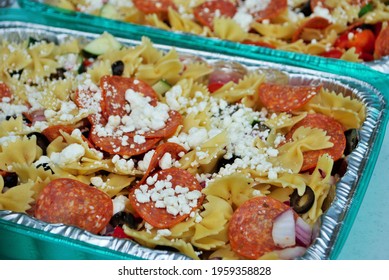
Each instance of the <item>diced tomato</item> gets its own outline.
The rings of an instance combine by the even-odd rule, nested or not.
[[[369,29],[365,29],[361,31],[356,30],[352,30],[348,32],[344,33],[335,41],[334,46],[339,48],[348,49],[352,48],[353,47],[360,49],[362,52],[367,53],[373,53],[374,49],[375,40],[375,36],[373,32]]]
[[[349,48],[354,47],[352,46],[361,48],[362,52],[369,53],[373,53],[374,49],[375,37],[374,33],[370,30],[366,29],[360,32],[355,32],[353,38],[349,42]]]
[[[217,82],[215,83],[209,84],[208,87],[209,92],[212,93],[216,91],[224,85],[226,83]]]
[[[320,56],[330,58],[335,58],[339,59],[343,54],[343,51],[342,51],[338,49],[331,49],[331,50],[321,53]]]
[[[112,236],[118,238],[129,238],[129,236],[125,234],[125,233],[122,227],[118,226],[116,226],[113,231]]]
[[[355,47],[355,53],[359,54],[359,56],[358,57],[364,61],[370,61],[374,60],[374,57],[372,53],[367,52],[363,51],[360,47]]]

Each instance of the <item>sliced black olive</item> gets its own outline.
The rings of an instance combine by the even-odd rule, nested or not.
[[[339,160],[335,161],[331,172],[331,176],[332,174],[333,176],[337,174],[338,175],[341,177],[343,177],[347,170],[348,164],[347,159],[345,158],[340,158]]]
[[[350,130],[345,131],[346,142],[346,146],[344,152],[345,155],[349,155],[356,147],[358,143],[358,133],[356,129],[348,129]]]
[[[11,119],[11,118],[16,119],[17,119],[17,116],[15,115],[9,115],[5,117],[5,121],[6,119],[7,121]]]
[[[131,213],[123,211],[121,211],[112,216],[109,223],[113,226],[111,227],[121,226],[125,224],[131,228],[136,228],[137,224],[137,220],[135,218]]]
[[[49,171],[50,170],[52,174],[55,174],[53,170],[51,168],[48,163],[44,162],[44,163],[39,164],[35,167],[37,168],[44,167],[42,168],[46,171]]]
[[[164,251],[175,252],[179,252],[179,250],[173,247],[166,246],[162,245],[156,245],[158,246],[154,247],[154,249]]]
[[[303,13],[305,17],[306,16],[307,17],[311,15],[312,13],[311,7],[311,3],[310,2],[312,1],[306,1],[304,5],[300,8],[299,12]]]
[[[255,129],[260,130],[258,131],[263,131],[270,130],[270,128],[258,120],[254,120],[251,124],[251,126]]]
[[[218,163],[217,168],[218,166],[218,170],[219,170],[229,164],[230,165],[234,163],[236,159],[240,158],[241,157],[233,156],[229,159],[221,158]]]
[[[30,139],[34,134],[36,137],[36,144],[42,149],[43,155],[46,155],[47,146],[51,143],[50,142],[42,133],[37,132],[33,132],[31,133],[30,133],[26,136]]]
[[[3,176],[4,186],[5,187],[10,188],[14,187],[18,185],[18,175],[16,173],[12,172],[6,172],[6,173],[1,176]]]
[[[22,75],[23,69],[19,69],[21,70],[15,70],[11,72],[10,71],[10,75],[11,77],[18,76],[20,77],[21,73]]]
[[[11,118],[13,119],[17,119],[18,116],[16,115],[7,115],[5,118],[6,121],[10,120]],[[31,123],[25,116],[23,113],[22,117],[24,122],[29,124],[30,123]]]
[[[56,73],[52,73],[49,78],[51,80],[58,80],[65,79],[65,75],[64,75],[66,71],[66,69],[64,68],[57,68],[56,71]]]
[[[294,209],[297,214],[303,214],[309,211],[313,204],[315,199],[315,195],[312,189],[308,186],[306,186],[305,193],[301,196],[299,196],[297,189],[294,190],[290,197],[290,206]]]
[[[123,74],[124,70],[124,66],[125,66],[123,62],[124,61],[119,60],[115,62],[111,65],[112,73],[113,75],[120,76]]]
[[[45,43],[49,43],[49,40],[45,39],[37,39],[33,37],[29,37],[28,42],[28,47],[30,47],[38,43],[45,42]]]
[[[87,70],[87,68],[83,62],[82,62],[79,67],[78,70],[78,74],[81,74],[86,72]]]

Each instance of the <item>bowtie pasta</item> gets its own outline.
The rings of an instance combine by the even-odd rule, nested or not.
[[[281,259],[301,256],[314,239],[312,229],[329,206],[334,195],[337,180],[342,176],[358,130],[365,120],[365,106],[361,101],[316,83],[294,84],[286,73],[274,69],[260,68],[250,69],[231,61],[207,61],[199,57],[179,54],[174,48],[162,52],[145,36],[137,46],[124,46],[109,33],[105,33],[86,44],[72,37],[59,44],[45,40],[30,39],[19,43],[3,41],[0,47],[0,144],[0,208],[29,214],[45,222],[72,225],[96,234],[130,239],[150,248],[170,248],[195,259]]]
[[[388,55],[389,13],[388,0],[343,0],[339,1],[329,0],[268,0],[264,1],[216,0],[112,0],[107,1],[95,0],[74,1],[70,0],[45,0],[47,4],[84,13],[120,21],[156,27],[166,30],[183,32],[253,45],[283,50],[346,60],[355,62],[370,61]]]

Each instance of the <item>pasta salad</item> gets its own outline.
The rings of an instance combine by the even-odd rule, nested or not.
[[[357,133],[365,118],[365,105],[359,100],[327,88],[321,83],[295,83],[282,71],[266,68],[250,69],[232,61],[208,61],[199,57],[179,54],[174,48],[162,52],[145,36],[137,46],[125,46],[107,32],[87,43],[71,38],[60,44],[32,38],[20,43],[3,41],[0,47],[1,70],[0,75],[0,209],[26,213],[45,222],[72,225],[98,235],[130,239],[146,247],[176,250],[193,259],[290,259],[303,255],[315,238],[315,228],[334,197],[337,182],[347,168],[347,157],[356,145]]]
[[[239,0],[137,0],[85,0],[81,1],[63,0],[44,0],[47,4],[84,13],[120,21],[155,27],[170,31],[190,33],[202,36],[218,38],[225,40],[283,50],[346,60],[356,62],[377,60],[389,54],[388,44],[389,30],[388,24],[389,18],[389,8],[387,0],[344,0],[340,1],[330,0],[266,0],[262,1],[250,0],[243,1]]]

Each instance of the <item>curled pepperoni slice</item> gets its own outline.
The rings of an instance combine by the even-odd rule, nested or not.
[[[41,133],[46,137],[49,142],[51,142],[57,138],[58,137],[62,136],[61,132],[64,132],[70,135],[71,135],[74,130],[78,128],[72,125],[53,125],[44,129]],[[89,147],[94,148],[94,147],[90,141],[83,135],[81,135],[81,138],[87,143]]]
[[[389,55],[389,23],[386,28],[382,29],[377,37],[375,42],[374,57],[377,59],[379,59],[383,57],[384,56]]]
[[[264,83],[259,86],[258,91],[260,100],[262,103],[268,110],[276,112],[289,112],[298,109],[304,105],[320,91],[323,85],[313,86],[285,85]]]
[[[118,136],[99,136],[99,134],[96,130],[96,126],[92,126],[89,136],[89,139],[94,145],[96,147],[107,153],[114,155],[116,154],[129,157],[142,154],[150,150],[155,147],[157,143],[162,139],[160,138],[144,138],[144,141],[139,141],[135,140],[133,136],[124,135]]]
[[[189,216],[191,212],[195,210],[201,205],[204,196],[201,193],[201,187],[199,183],[192,174],[185,170],[177,168],[162,169],[148,178],[151,180],[146,180],[147,184],[139,185],[131,191],[129,198],[131,205],[138,215],[155,228],[170,228],[184,220]],[[155,175],[157,175],[156,181],[150,182]]]
[[[71,134],[75,128],[74,126],[70,125],[53,125],[44,129],[41,133],[51,142],[57,138],[58,137],[62,136],[61,131],[67,133],[67,134]]]
[[[253,15],[256,21],[261,21],[267,19],[271,20],[279,16],[282,12],[286,11],[287,7],[287,0],[271,0],[267,6],[267,7],[256,12]]]
[[[170,7],[174,8],[174,4],[172,0],[134,0],[132,1],[136,8],[146,14],[157,13],[164,13],[168,12],[169,7]]]
[[[273,198],[264,196],[255,197],[244,202],[233,214],[229,222],[228,232],[231,248],[233,251],[242,256],[249,259],[257,259],[264,254],[272,251],[278,248],[273,241],[272,233],[273,223],[276,217],[291,207]]]
[[[301,36],[305,28],[316,29],[322,30],[329,26],[331,24],[328,19],[319,16],[315,16],[315,17],[310,18],[301,25],[295,32],[292,37],[292,41],[294,42],[301,38]]]
[[[230,1],[226,0],[211,0],[203,3],[194,8],[193,13],[196,19],[199,23],[212,29],[213,27],[213,21],[215,17],[219,17],[223,16],[225,17],[232,18],[235,14],[237,10],[236,6]]]
[[[166,153],[169,153],[171,156],[171,158],[176,160],[180,158],[179,154],[182,153],[186,153],[186,152],[185,148],[178,144],[169,142],[167,142],[157,146],[155,150],[154,154],[150,161],[149,166],[142,179],[139,183],[140,184],[141,184],[146,180],[150,173],[154,171],[158,166],[159,162]]]
[[[142,95],[151,99],[150,104],[154,107],[157,103],[158,97],[153,88],[146,83],[140,80],[133,78],[118,76],[103,76],[100,80],[100,86],[102,90],[102,95],[101,108],[103,117],[107,119],[111,116],[123,116],[128,114],[125,107],[128,103],[125,98],[126,92],[128,90],[132,90],[136,92],[142,93]]]
[[[5,83],[1,82],[0,83],[0,102],[3,102],[7,100],[7,102],[11,100],[12,99],[12,95],[11,91],[7,85]]]
[[[35,217],[43,221],[50,223],[61,223],[78,227],[97,234],[108,224],[113,212],[113,205],[111,199],[108,195],[96,188],[88,185],[76,180],[65,178],[60,178],[52,181],[42,190],[38,197],[35,208]]]
[[[289,141],[292,137],[296,129],[302,126],[307,127],[315,128],[319,128],[327,132],[327,136],[331,136],[330,137],[329,141],[333,143],[333,147],[325,149],[319,150],[315,150],[303,152],[303,165],[300,171],[306,171],[310,169],[315,167],[320,156],[326,153],[330,155],[334,161],[338,160],[342,157],[344,150],[346,146],[346,138],[344,132],[344,128],[342,124],[341,124],[331,117],[321,114],[309,114],[302,120],[293,126],[291,130],[286,134],[286,140]]]

